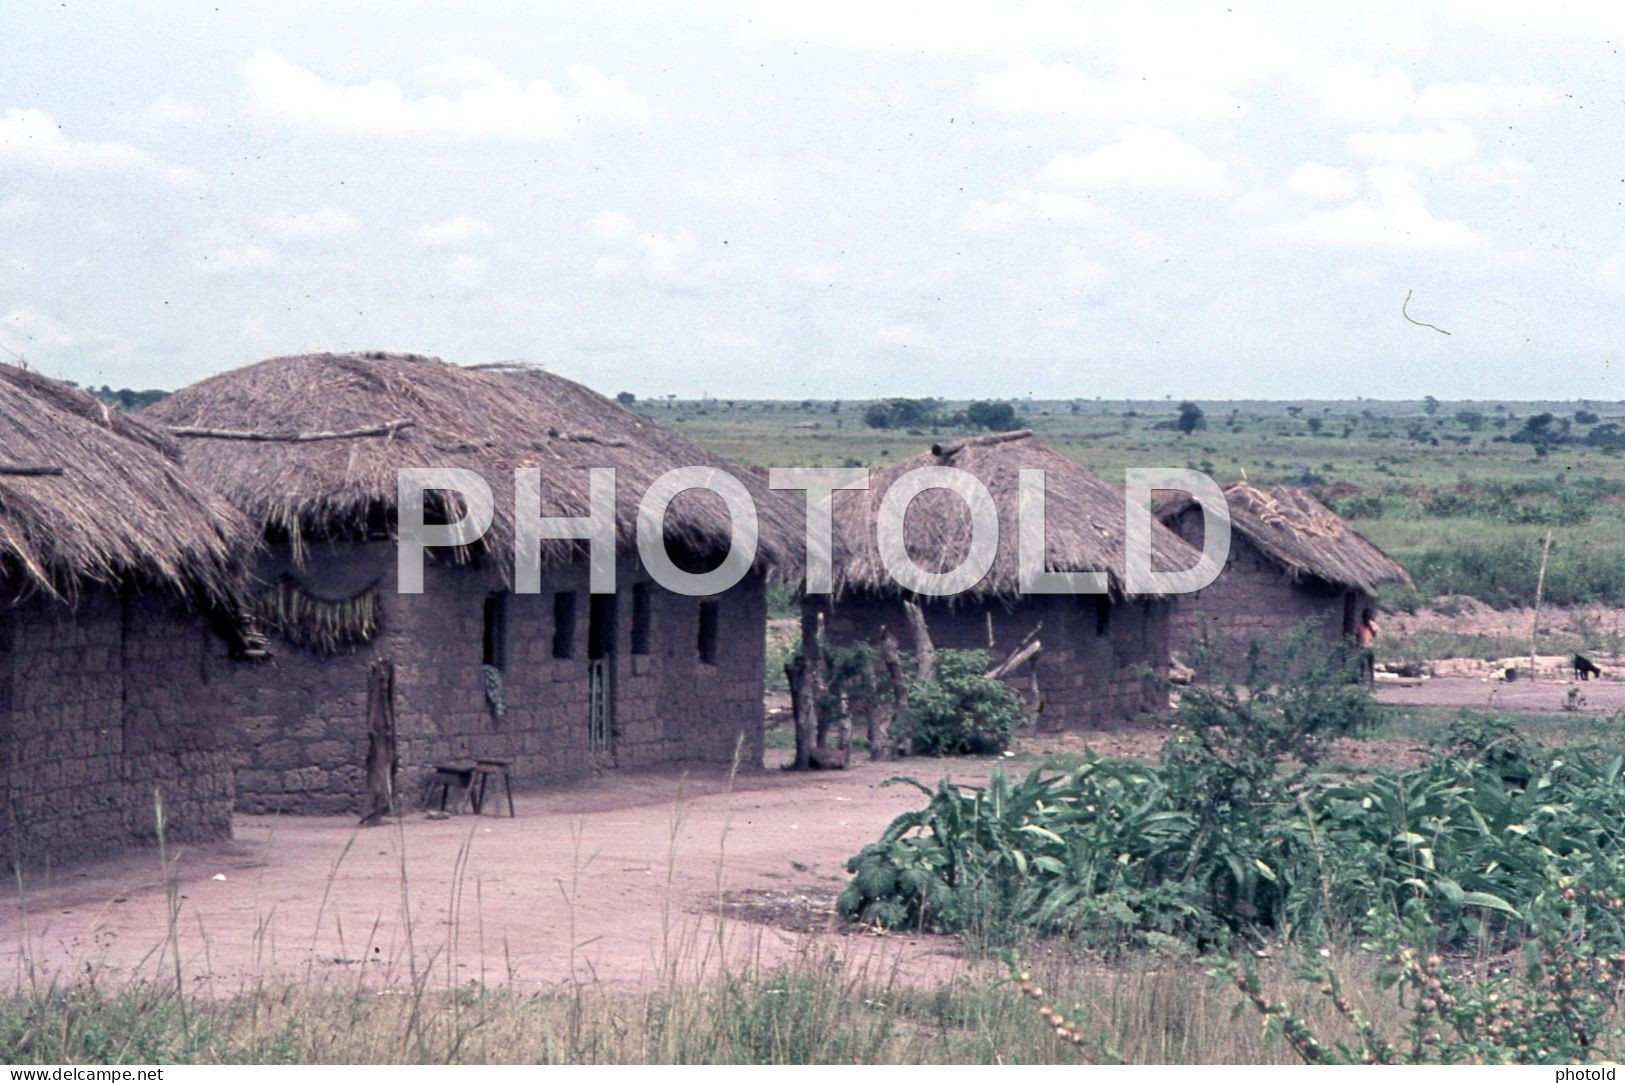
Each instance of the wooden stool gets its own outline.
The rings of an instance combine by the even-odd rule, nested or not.
[[[488,785],[492,776],[499,776],[506,795],[510,818],[516,818],[509,771],[511,761],[492,759],[479,759],[471,770],[470,796],[473,810],[477,816],[481,813],[485,799]]]
[[[473,800],[476,813],[478,812],[478,800],[473,798],[474,790],[473,781],[478,768],[478,764],[437,764],[428,784],[428,801],[432,804],[436,785],[440,788],[439,810],[445,813],[450,790],[454,786],[459,787],[460,795],[452,810],[457,811],[466,800]]]

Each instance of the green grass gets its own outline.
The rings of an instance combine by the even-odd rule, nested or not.
[[[1479,432],[1455,419],[1457,404],[1444,404],[1437,417],[1427,417],[1420,403],[1203,403],[1209,427],[1188,436],[1156,427],[1172,417],[1175,402],[1080,403],[1076,414],[1066,402],[1016,404],[1039,437],[1116,484],[1130,466],[1191,466],[1227,483],[1244,477],[1254,482],[1306,484],[1348,512],[1349,520],[1410,570],[1423,597],[1446,593],[1467,593],[1496,606],[1532,603],[1543,535],[1550,524],[1555,539],[1543,599],[1554,604],[1625,601],[1625,458],[1579,444],[1560,445],[1539,456],[1530,445],[1506,442],[1525,416],[1543,409],[1568,417],[1577,405],[1552,403],[1471,404],[1486,417]],[[837,415],[829,403],[673,402],[639,404],[650,417],[735,460],[752,466],[882,466],[916,455],[956,430],[885,431],[866,428],[861,419],[864,402],[843,402]],[[1625,420],[1625,406],[1589,404],[1604,423]],[[1320,419],[1321,433],[1309,431],[1313,418]]]

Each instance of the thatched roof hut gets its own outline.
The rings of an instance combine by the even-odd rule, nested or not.
[[[145,412],[183,439],[190,473],[241,509],[268,537],[287,536],[298,551],[302,538],[352,535],[396,507],[399,468],[460,467],[479,472],[494,490],[496,518],[482,545],[511,570],[513,539],[513,470],[536,466],[543,471],[541,515],[578,517],[589,514],[589,467],[611,467],[617,470],[617,529],[623,549],[635,545],[638,502],[654,479],[675,467],[698,466],[725,472],[740,480],[756,501],[760,525],[757,565],[784,575],[796,567],[797,537],[792,504],[770,491],[760,479],[578,384],[538,369],[511,365],[462,367],[434,358],[398,353],[319,354],[274,358],[206,379],[177,393]],[[703,557],[727,548],[730,522],[721,500],[707,492],[687,492],[674,501],[665,523],[667,543]],[[583,551],[576,541],[543,541],[543,564],[565,564]]]
[[[1112,596],[1126,595],[1126,533],[1124,493],[1082,466],[1033,439],[1030,432],[1020,431],[938,444],[932,450],[873,473],[869,489],[836,493],[833,507],[839,553],[835,569],[835,594],[848,592],[891,593],[898,589],[881,559],[876,539],[876,514],[893,482],[919,467],[943,466],[965,470],[988,488],[998,513],[1000,541],[988,574],[959,597],[968,601],[1015,598],[1019,591],[1019,471],[1029,468],[1045,473],[1045,570],[1057,572],[1106,572]],[[955,568],[969,552],[972,520],[964,503],[956,494],[930,489],[910,503],[904,525],[908,553],[925,571],[938,572]],[[1153,567],[1164,569],[1191,567],[1199,557],[1177,536],[1154,519],[1152,526]]]
[[[85,583],[155,585],[218,602],[232,598],[239,557],[248,544],[247,526],[230,505],[186,476],[177,464],[174,439],[70,386],[9,365],[0,365],[0,582],[8,596],[28,587],[71,600]]]
[[[1409,585],[1412,579],[1400,565],[1304,489],[1285,486],[1258,487],[1241,481],[1224,490],[1234,529],[1245,537],[1293,580],[1318,579],[1338,588],[1358,590],[1373,596],[1380,584],[1390,581]],[[1187,495],[1158,505],[1158,516],[1167,522],[1187,510],[1192,502]]]

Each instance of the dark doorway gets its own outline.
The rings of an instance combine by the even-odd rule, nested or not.
[[[616,594],[590,594],[587,643],[590,694],[589,701],[589,746],[595,751],[608,751],[611,741],[613,705],[613,664],[616,634]]]

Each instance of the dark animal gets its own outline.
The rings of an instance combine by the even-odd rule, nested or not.
[[[1571,661],[1575,677],[1580,680],[1588,680],[1594,676],[1601,677],[1601,670],[1597,665],[1583,655],[1576,653]]]
[[[1504,676],[1504,680],[1508,682],[1513,682],[1517,680],[1518,672],[1515,667],[1508,667],[1505,671]]]

